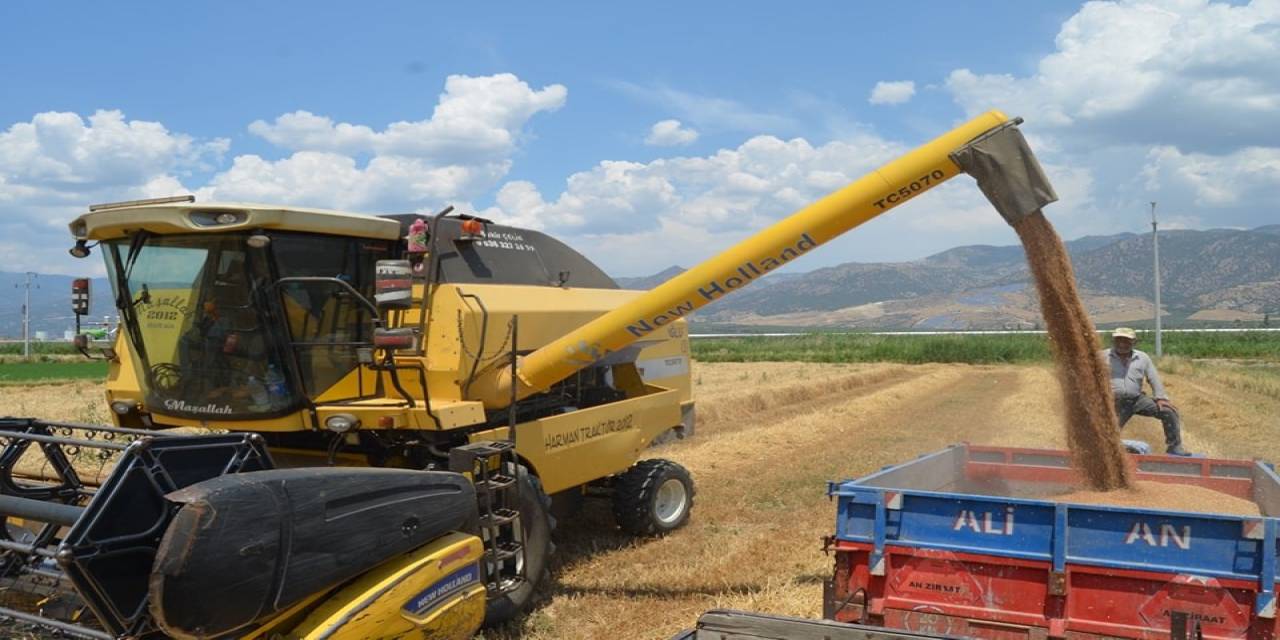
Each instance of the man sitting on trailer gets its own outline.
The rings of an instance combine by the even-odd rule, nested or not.
[[[1181,438],[1181,421],[1179,413],[1170,401],[1154,363],[1148,354],[1133,348],[1137,335],[1133,328],[1122,327],[1113,330],[1113,347],[1102,351],[1102,355],[1109,366],[1117,416],[1121,429],[1134,414],[1159,419],[1163,426],[1166,444],[1166,451],[1169,455],[1186,456],[1193,455],[1183,448]],[[1145,394],[1143,390],[1144,379],[1151,386],[1152,396]]]

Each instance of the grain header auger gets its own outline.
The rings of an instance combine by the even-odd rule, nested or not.
[[[319,210],[229,203],[196,203],[189,197],[95,206],[71,223],[75,257],[104,253],[122,328],[112,347],[92,354],[110,361],[105,393],[116,423],[108,428],[16,418],[0,421],[0,578],[9,591],[37,595],[34,614],[6,605],[0,616],[96,638],[316,638],[467,637],[483,624],[511,619],[526,606],[546,571],[554,509],[572,508],[588,494],[611,494],[617,523],[630,534],[661,535],[686,523],[695,493],[688,473],[673,461],[639,458],[654,440],[693,430],[686,315],[813,251],[817,246],[957,175],[968,157],[1010,165],[1039,185],[1042,177],[1014,124],[996,111],[975,118],[649,292],[623,291],[586,257],[544,234],[460,215],[374,217]],[[77,315],[87,314],[88,281],[78,281],[72,295]],[[1008,199],[972,168],[985,192]],[[1045,185],[1035,206],[1053,198]]]

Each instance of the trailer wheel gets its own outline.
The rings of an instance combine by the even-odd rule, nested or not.
[[[661,536],[681,527],[688,521],[695,493],[694,484],[688,471],[677,463],[663,459],[651,459],[638,462],[617,478],[614,490],[613,505],[616,522],[625,532],[639,536]]]
[[[550,514],[551,501],[544,491],[540,479],[529,473],[525,466],[517,465],[516,470],[519,487],[519,506],[522,542],[525,546],[524,567],[525,581],[519,586],[489,600],[486,605],[485,626],[489,627],[507,622],[519,616],[529,608],[537,591],[549,576],[550,555],[555,551],[551,536],[555,526],[555,519]]]

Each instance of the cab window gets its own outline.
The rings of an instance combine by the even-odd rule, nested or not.
[[[358,367],[357,348],[370,345],[372,327],[368,309],[342,287],[332,282],[283,282],[280,286],[280,299],[292,345],[301,370],[302,382],[307,395],[313,398],[325,392]],[[283,234],[272,238],[271,248],[281,278],[304,276],[336,278],[345,282],[371,300],[373,295],[373,264],[390,250],[389,243],[367,240],[324,236]]]

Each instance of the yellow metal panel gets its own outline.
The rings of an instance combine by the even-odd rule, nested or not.
[[[108,405],[115,400],[130,400],[141,403],[143,395],[137,374],[137,365],[127,341],[124,337],[125,331],[119,330],[113,345],[117,357],[108,363],[108,373],[105,385],[105,398]],[[122,417],[111,411],[112,420],[119,426]]]
[[[433,321],[429,323],[425,362],[428,372],[428,385],[433,405],[444,407],[446,402],[463,402],[463,391],[473,376],[495,366],[508,362],[511,350],[510,333],[512,317],[519,316],[518,351],[534,350],[637,296],[640,292],[621,290],[474,284],[463,285],[445,284],[436,287],[431,297]],[[458,406],[459,416],[445,424],[446,429],[483,423],[483,406],[477,403]],[[402,325],[416,326],[417,313],[406,313]]]
[[[633,464],[641,450],[647,447],[654,438],[680,423],[679,392],[650,386],[648,395],[541,419],[517,425],[516,453],[530,462],[549,494],[558,492],[624,471]]]
[[[229,202],[219,203],[146,205],[107,210],[83,214],[69,225],[74,236],[89,240],[105,240],[125,237],[129,233],[144,230],[159,234],[208,233],[262,229],[274,229],[376,239],[395,240],[400,234],[400,225],[396,221],[360,214],[318,209]],[[198,211],[243,213],[243,221],[227,225],[201,226],[192,221],[190,214]]]
[[[367,366],[361,365],[353,369],[327,389],[320,391],[312,400],[318,404],[323,404],[334,401],[351,399],[360,395],[361,389],[367,395],[372,395],[377,387],[379,373]]]
[[[311,429],[307,411],[303,410],[277,418],[268,419],[256,418],[247,418],[240,421],[184,418],[164,414],[161,408],[149,407],[144,404],[143,411],[153,411],[153,420],[158,424],[162,424],[166,426],[191,427],[240,431],[278,432]]]
[[[681,320],[668,326],[662,333],[666,339],[641,350],[636,361],[636,366],[645,382],[654,385],[678,390],[682,401],[692,400],[691,366],[692,362],[686,321]]]
[[[423,397],[422,370],[419,366],[426,359],[414,357],[396,357],[400,385],[415,402],[411,408],[396,389],[389,372],[372,370],[361,365],[315,398],[320,424],[327,416],[337,413],[351,413],[361,419],[363,429],[378,429],[378,417],[392,416],[394,429],[450,429],[474,425],[485,420],[483,405],[479,402],[458,400],[456,391],[450,399],[446,390],[442,393],[430,393],[430,408],[435,418],[428,414],[427,405]],[[369,397],[352,400],[360,395],[362,377],[364,394]],[[375,394],[380,380],[382,396]]]
[[[280,640],[283,636],[281,632],[286,631],[296,625],[301,617],[324,596],[324,591],[309,596],[243,637],[241,640],[259,640],[263,639]]]
[[[483,404],[477,401],[465,401],[443,402],[437,403],[433,396],[432,401],[432,411],[440,422],[440,427],[444,429],[451,429],[470,426],[483,423],[485,419]],[[419,416],[417,429],[436,429],[435,421],[428,416]]]
[[[375,640],[414,637],[435,640],[461,640],[471,637],[483,623],[485,608],[485,594],[479,563],[483,549],[479,537],[454,532],[445,536],[405,556],[387,563],[365,574],[321,603],[286,636],[308,640]]]
[[[963,124],[681,274],[523,358],[518,367],[517,397],[525,397],[544,389],[609,354],[623,348],[707,304],[745,286],[837,236],[957,175],[961,170],[947,155],[981,134],[1007,121],[1006,115],[993,110]],[[511,374],[499,367],[479,380],[470,389],[469,398],[483,401],[488,408],[502,408],[511,402]]]

